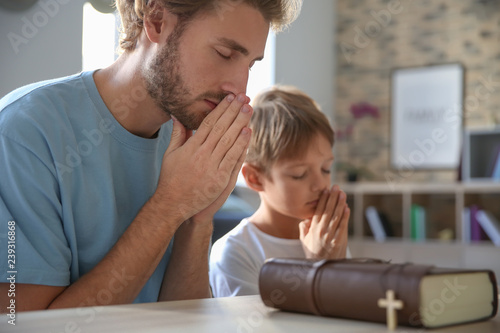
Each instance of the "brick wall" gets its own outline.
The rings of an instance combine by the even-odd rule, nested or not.
[[[336,160],[345,165],[338,165],[336,177],[337,182],[346,178],[346,163],[363,169],[360,181],[386,181],[388,176],[395,176],[399,182],[430,182],[434,181],[451,182],[457,178],[457,170],[438,170],[430,171],[416,170],[402,174],[390,168],[390,75],[393,68],[409,67],[461,62],[465,69],[465,83],[464,124],[466,128],[486,127],[500,124],[500,0],[337,0],[337,62],[335,116],[334,123],[338,136],[335,150]],[[375,107],[379,113],[378,119],[369,115],[355,120],[350,110],[352,105],[359,105],[366,102],[369,107]]]

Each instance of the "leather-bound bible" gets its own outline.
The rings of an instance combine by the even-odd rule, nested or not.
[[[260,271],[259,281],[260,295],[266,305],[287,311],[358,320],[387,323],[391,329],[399,324],[407,326],[433,328],[485,320],[496,315],[498,304],[497,282],[494,273],[490,270],[475,270],[440,268],[432,266],[412,264],[394,264],[374,259],[313,260],[301,259],[283,259],[275,258],[267,260]]]

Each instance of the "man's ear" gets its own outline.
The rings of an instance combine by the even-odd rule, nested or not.
[[[160,43],[166,41],[168,37],[174,30],[176,25],[178,21],[178,17],[159,4],[155,1],[151,1],[148,5],[150,8],[144,16],[143,23],[145,33],[147,37],[151,42],[156,43]]]
[[[254,166],[250,164],[246,163],[244,163],[242,167],[241,172],[245,180],[248,187],[253,190],[258,192],[263,191],[263,186],[262,181],[264,177],[264,176],[259,169]]]

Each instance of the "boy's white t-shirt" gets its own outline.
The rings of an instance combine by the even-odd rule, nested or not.
[[[305,256],[300,240],[296,239],[285,239],[272,236],[263,232],[247,219],[243,219],[235,228],[215,242],[212,248],[210,258],[210,282],[214,297],[221,297],[259,294],[258,281],[260,270],[266,259],[274,257],[289,258],[305,258]]]
[[[266,259],[275,257],[284,258],[305,258],[305,254],[299,239],[285,239],[272,236],[263,232],[247,219],[243,219],[236,227],[214,243],[211,251],[210,260],[210,282],[214,297],[222,297],[248,295],[254,295],[259,294],[258,282],[260,270]],[[349,249],[346,257],[350,257]]]

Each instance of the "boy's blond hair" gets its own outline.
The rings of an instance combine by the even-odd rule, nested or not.
[[[302,0],[115,0],[115,4],[120,14],[122,26],[121,31],[120,46],[122,50],[129,51],[133,50],[136,46],[137,40],[143,28],[143,21],[144,17],[152,12],[154,3],[159,6],[167,9],[174,14],[178,15],[180,20],[184,22],[187,21],[199,13],[212,12],[218,14],[221,18],[226,12],[230,13],[233,8],[241,3],[245,3],[259,10],[265,19],[270,22],[271,28],[275,31],[279,31],[295,20],[299,13],[301,8]]]
[[[252,136],[247,153],[246,162],[257,168],[262,172],[267,174],[271,166],[278,161],[290,158],[299,158],[304,155],[309,144],[318,134],[324,136],[333,147],[334,141],[334,132],[327,118],[321,111],[319,106],[313,99],[303,92],[291,86],[276,86],[271,89],[260,94],[254,99],[253,106],[254,112],[249,126],[252,130]]]

